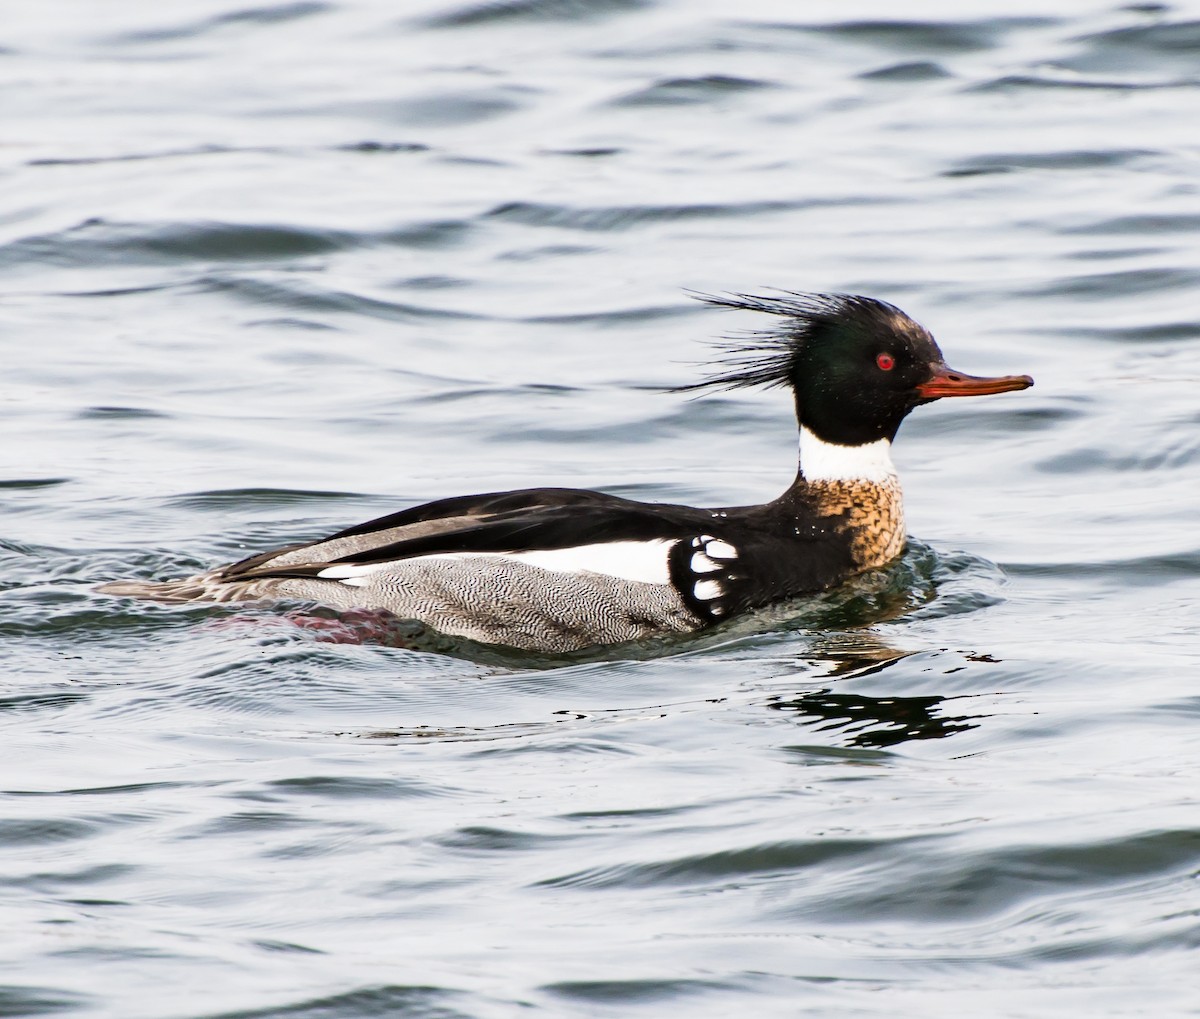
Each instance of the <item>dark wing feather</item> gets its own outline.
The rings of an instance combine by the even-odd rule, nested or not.
[[[647,540],[688,536],[712,520],[710,512],[688,507],[641,503],[595,492],[564,489],[540,489],[443,500],[407,509],[342,531],[321,541],[251,557],[226,569],[225,578],[243,580],[289,576],[312,576],[333,564],[370,564],[428,555],[461,552],[505,552],[559,549],[606,542]]]
[[[423,555],[451,552],[505,552],[560,549],[606,542],[647,540],[680,536],[696,529],[696,521],[682,521],[661,513],[662,506],[642,508],[634,503],[627,506],[540,506],[533,510],[513,510],[458,530],[401,541],[341,558],[338,562],[366,564]]]
[[[545,488],[486,493],[466,496],[445,498],[422,504],[350,527],[329,536],[329,540],[355,536],[445,518],[477,517],[482,518],[515,511],[533,511],[541,507],[575,505],[626,500],[586,490]]]

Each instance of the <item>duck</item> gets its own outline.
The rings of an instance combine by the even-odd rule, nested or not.
[[[162,581],[138,579],[112,581],[98,589],[106,594],[172,603],[303,601],[342,611],[368,610],[415,622],[446,636],[525,651],[560,653],[705,630],[768,605],[834,588],[859,574],[884,567],[901,555],[907,542],[902,493],[890,452],[900,425],[913,409],[940,399],[1003,394],[1033,386],[1029,375],[973,376],[949,368],[932,334],[893,304],[856,294],[779,292],[776,296],[696,295],[712,306],[773,315],[773,326],[721,343],[704,379],[676,388],[684,394],[760,387],[791,389],[799,432],[799,463],[794,481],[777,499],[761,505],[709,508],[637,501],[602,492],[567,488],[537,488],[446,498],[400,510],[313,541],[283,546],[186,578]]]

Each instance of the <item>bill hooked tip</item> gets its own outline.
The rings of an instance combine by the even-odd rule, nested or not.
[[[1029,375],[1013,375],[989,377],[972,376],[952,369],[944,364],[933,366],[934,376],[916,387],[918,394],[924,399],[989,395],[1026,389],[1034,385],[1034,381]]]

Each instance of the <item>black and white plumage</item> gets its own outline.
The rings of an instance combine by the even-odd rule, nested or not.
[[[727,349],[724,364],[710,379],[684,389],[788,385],[795,393],[801,436],[801,464],[795,483],[777,500],[760,506],[709,509],[637,502],[597,492],[567,489],[538,489],[452,498],[417,506],[336,533],[325,540],[266,552],[194,577],[167,582],[117,581],[100,588],[107,593],[175,602],[280,599],[315,601],[339,609],[379,609],[450,635],[517,648],[556,652],[698,630],[773,601],[829,588],[857,573],[885,564],[903,549],[904,527],[899,485],[889,457],[890,444],[903,417],[917,405],[939,397],[1006,392],[1033,384],[1025,375],[982,380],[948,370],[930,334],[901,312],[884,302],[851,295],[790,295],[780,298],[709,298],[713,303],[783,316],[783,328]]]

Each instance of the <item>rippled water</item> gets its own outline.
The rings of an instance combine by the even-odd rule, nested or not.
[[[1200,1004],[1200,824],[1197,819],[1200,712],[1199,255],[1200,4],[979,3],[951,19],[944,4],[563,0],[373,3],[15,3],[5,7],[0,232],[2,745],[0,1014],[269,1017],[1195,1015]],[[791,480],[795,438],[786,395],[749,392],[690,401],[658,390],[695,379],[705,340],[756,323],[703,308],[685,293],[770,288],[859,291],[895,301],[935,331],[952,364],[972,373],[1030,372],[1031,392],[923,408],[905,424],[897,450],[913,539],[901,563],[846,588],[689,640],[554,660],[401,638],[279,608],[142,606],[93,594],[96,582],[123,575],[170,576],[310,537],[428,498],[508,487],[567,485],[711,506],[771,499]]]

